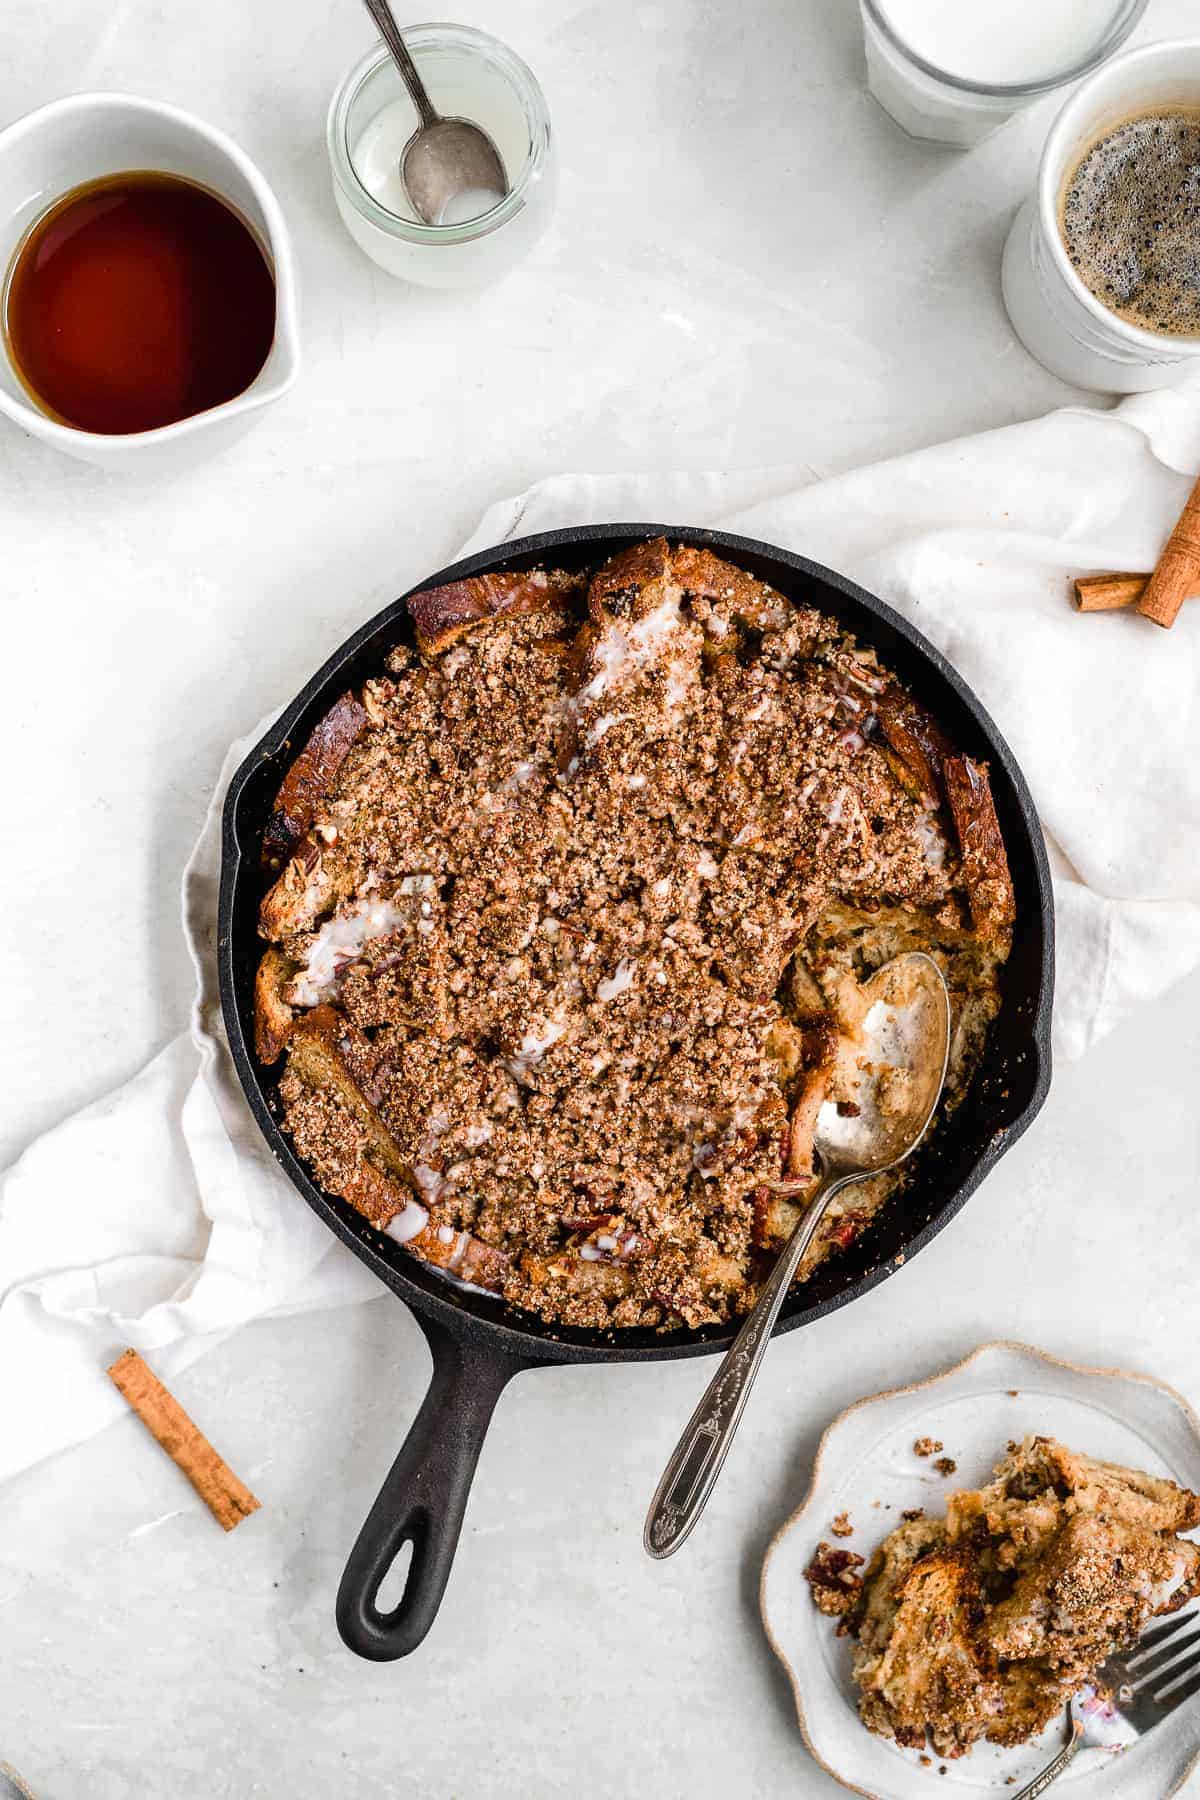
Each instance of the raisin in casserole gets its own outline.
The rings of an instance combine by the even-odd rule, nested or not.
[[[257,1052],[264,1065],[284,1061],[277,1091],[284,1126],[318,1181],[417,1256],[546,1320],[590,1327],[694,1327],[742,1312],[814,1183],[812,1133],[819,1106],[836,1101],[859,1028],[864,978],[900,950],[926,949],[946,972],[955,1015],[947,1105],[960,1098],[978,1062],[1012,933],[1013,893],[985,766],[961,753],[891,675],[829,616],[791,601],[706,549],[639,543],[588,575],[545,571],[486,575],[420,594],[409,602],[416,646],[396,645],[379,677],[337,702],[286,774],[265,838],[264,857],[274,879],[260,910],[265,950],[256,985]],[[862,1232],[890,1189],[882,1177],[830,1212],[799,1276]]]

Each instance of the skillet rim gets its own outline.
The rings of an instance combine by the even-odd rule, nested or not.
[[[1006,1151],[1028,1128],[1044,1103],[1051,1082],[1050,1018],[1054,979],[1054,910],[1050,873],[1042,830],[1024,776],[1001,732],[967,683],[920,631],[889,605],[838,572],[797,553],[759,540],[708,528],[620,522],[562,528],[524,537],[472,553],[413,586],[359,627],[334,650],[259,738],[233,775],[223,804],[217,950],[221,1005],[232,1059],[252,1114],[273,1156],[307,1204],[378,1278],[419,1315],[521,1364],[677,1360],[727,1349],[741,1321],[646,1342],[649,1331],[607,1332],[543,1325],[491,1296],[451,1285],[444,1277],[396,1249],[346,1205],[320,1189],[297,1158],[273,1113],[266,1090],[272,1085],[253,1058],[235,964],[245,887],[260,880],[253,850],[242,843],[239,814],[250,783],[265,765],[293,752],[292,732],[311,709],[310,727],[335,697],[343,671],[372,640],[407,620],[407,601],[417,591],[592,545],[611,554],[626,542],[661,536],[784,569],[781,592],[805,581],[833,591],[839,612],[864,615],[904,642],[906,655],[952,694],[986,745],[988,760],[1003,770],[1021,826],[1041,941],[1035,992],[1006,1004],[1028,1007],[1024,1054],[1033,1061],[1031,1085],[1023,1107],[989,1134],[965,1172],[925,1224],[892,1253],[836,1291],[805,1307],[791,1297],[775,1330],[778,1335],[825,1317],[874,1289],[905,1265],[950,1223]]]

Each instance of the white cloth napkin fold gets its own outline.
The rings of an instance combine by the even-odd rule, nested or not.
[[[850,575],[910,618],[964,674],[1007,736],[1028,778],[1052,850],[1059,929],[1055,1053],[1075,1058],[1140,1000],[1159,994],[1200,960],[1200,601],[1166,634],[1136,616],[1078,616],[1067,602],[1067,577],[1087,570],[1151,568],[1200,464],[1200,385],[1127,400],[1111,412],[1081,408],[919,452],[827,481],[795,468],[747,474],[564,476],[491,508],[466,550],[563,525],[610,521],[716,524],[802,552]],[[379,1286],[293,1193],[262,1146],[239,1091],[221,1031],[212,948],[219,859],[219,813],[227,779],[263,726],[231,750],[183,885],[183,921],[198,975],[191,1027],[132,1081],[37,1140],[0,1181],[0,1479],[92,1433],[123,1409],[102,1371],[126,1343],[147,1352],[166,1381],[244,1321],[372,1297]]]

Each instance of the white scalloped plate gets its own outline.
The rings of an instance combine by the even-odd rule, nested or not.
[[[1008,1442],[1034,1432],[1054,1436],[1087,1454],[1122,1462],[1200,1489],[1200,1421],[1176,1392],[1146,1377],[1068,1364],[1018,1343],[984,1344],[963,1362],[929,1381],[864,1399],[839,1415],[821,1438],[808,1495],[773,1540],[763,1566],[760,1601],[766,1632],[793,1685],[800,1731],[814,1759],[843,1785],[870,1800],[976,1800],[981,1793],[1009,1794],[1041,1769],[1063,1737],[1055,1724],[1039,1743],[1008,1751],[982,1743],[961,1759],[922,1767],[917,1754],[867,1732],[858,1721],[850,1672],[850,1644],[813,1605],[803,1573],[822,1537],[866,1556],[909,1508],[937,1513],[949,1487],[981,1485]],[[1169,1800],[1200,1761],[1200,1698],[1196,1698],[1130,1749],[1116,1756],[1082,1753],[1054,1789],[1065,1796],[1103,1794],[1103,1800]],[[912,1452],[915,1440],[927,1436],[941,1440],[958,1467],[948,1481]],[[831,1537],[830,1523],[845,1510],[855,1533],[844,1541]]]

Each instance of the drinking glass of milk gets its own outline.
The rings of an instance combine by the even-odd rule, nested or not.
[[[1147,0],[861,0],[869,89],[886,111],[912,136],[962,148],[976,143],[1036,97],[1087,74],[1122,45],[1145,11]]]
[[[380,43],[350,71],[333,97],[327,121],[327,143],[336,205],[351,236],[372,260],[391,274],[421,285],[446,288],[477,286],[502,275],[529,250],[541,234],[553,209],[556,170],[547,105],[533,73],[511,49],[486,33],[456,24],[406,26],[404,37],[436,109],[444,117],[463,117],[484,128],[501,155],[510,191],[501,199],[490,193],[457,196],[454,215],[433,226],[420,220],[406,195],[400,172],[401,157],[420,120],[388,50]]]

